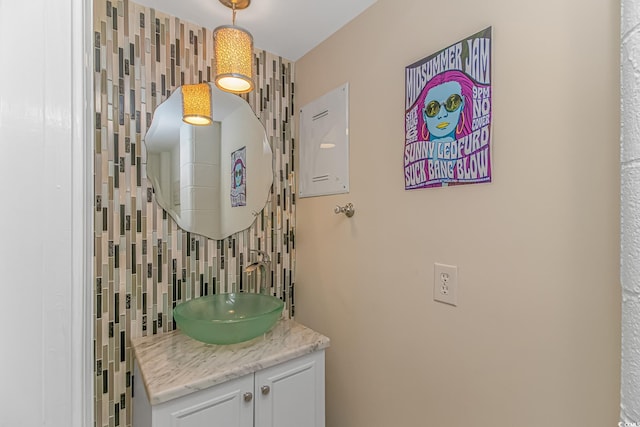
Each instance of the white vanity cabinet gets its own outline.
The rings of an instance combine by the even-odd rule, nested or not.
[[[325,392],[324,369],[324,350],[323,350],[259,371],[255,373],[255,400],[254,413],[255,427],[325,427]]]
[[[254,387],[253,376],[249,375],[200,391],[157,405],[151,406],[148,401],[143,384],[138,382],[139,375],[135,377],[135,388],[133,402],[133,427],[202,427],[206,426],[217,427],[254,427],[253,400],[246,401],[244,397],[245,393],[251,393]]]
[[[243,376],[151,406],[138,367],[134,378],[133,427],[325,427],[324,350],[318,350]]]

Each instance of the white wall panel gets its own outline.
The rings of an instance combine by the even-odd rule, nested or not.
[[[640,0],[622,0],[621,49],[621,96],[622,100],[621,167],[621,281],[623,297],[622,306],[621,417],[621,421],[628,423],[640,423],[640,242],[640,83],[640,68],[637,63],[640,59]]]
[[[81,0],[16,2],[1,0],[0,5],[0,54],[3,59],[0,70],[0,195],[3,199],[0,226],[0,269],[3,274],[0,282],[3,305],[0,313],[2,349],[0,356],[2,375],[0,382],[0,426],[86,426],[82,413],[91,409],[83,395],[85,384],[85,344],[82,294],[83,274],[87,266],[83,259],[75,260],[73,255],[83,255],[74,244],[84,245],[84,177],[82,164],[84,119],[83,62],[84,6]]]

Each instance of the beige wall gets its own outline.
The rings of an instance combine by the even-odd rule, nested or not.
[[[423,426],[464,427],[614,426],[618,421],[620,380],[619,188],[619,1],[592,0],[587,7],[579,0],[499,1],[462,0],[453,2],[382,0],[296,63],[296,102],[299,107],[347,81],[350,85],[350,194],[297,200],[296,319],[328,335],[333,343],[327,354],[327,427]],[[493,183],[440,189],[405,191],[403,179],[404,67],[492,24],[493,28]],[[434,261],[459,266],[460,291],[458,308],[432,302]],[[353,218],[333,214],[333,206],[353,201],[357,212]]]

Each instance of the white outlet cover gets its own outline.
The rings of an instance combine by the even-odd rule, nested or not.
[[[457,266],[447,265],[446,264],[434,263],[434,278],[433,297],[434,301],[438,301],[450,305],[457,306],[458,282],[458,270]]]

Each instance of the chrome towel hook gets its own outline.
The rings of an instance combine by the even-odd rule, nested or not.
[[[338,206],[335,207],[334,211],[336,214],[343,213],[348,217],[352,217],[354,215],[355,211],[354,207],[352,203],[347,203],[346,205],[342,207]]]

